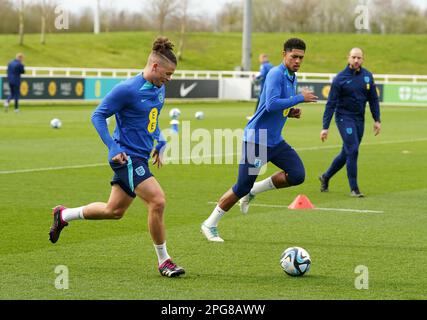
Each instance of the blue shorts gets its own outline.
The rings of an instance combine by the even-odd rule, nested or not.
[[[135,188],[141,183],[145,180],[153,176],[149,169],[148,164],[148,160],[146,159],[128,156],[128,161],[124,164],[120,164],[116,162],[110,162],[110,165],[114,172],[115,173],[111,182],[111,186],[112,185],[118,184],[130,197],[134,198],[137,196],[134,192]]]
[[[233,192],[240,198],[248,194],[256,180],[262,166],[268,162],[270,162],[284,171],[287,175],[288,183],[291,185],[299,185],[305,180],[305,170],[302,161],[294,149],[284,141],[273,147],[264,147],[264,155],[260,145],[252,143],[243,142],[242,158],[239,165],[239,170],[238,181],[232,188]]]

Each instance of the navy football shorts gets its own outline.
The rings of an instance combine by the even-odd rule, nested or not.
[[[126,164],[122,164],[115,162],[110,162],[110,165],[114,172],[113,178],[110,185],[119,185],[130,197],[134,198],[137,196],[134,192],[135,188],[141,183],[147,179],[153,176],[149,169],[148,164],[148,160],[143,158],[132,157],[128,156],[128,160]]]
[[[260,149],[263,146],[248,142],[243,142],[242,149],[242,158],[239,165],[239,170],[237,182],[232,188],[233,192],[240,198],[248,194],[256,180],[262,166],[268,162],[270,162],[287,173],[287,177],[289,185],[297,185],[302,183],[305,178],[305,171],[303,163],[294,149],[283,140],[279,144],[273,147],[264,147],[265,154],[263,155]]]

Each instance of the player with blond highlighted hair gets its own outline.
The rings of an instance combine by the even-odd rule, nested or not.
[[[160,168],[162,164],[162,152],[166,143],[160,132],[158,120],[165,98],[165,84],[169,81],[177,66],[177,60],[173,51],[173,44],[166,38],[160,36],[154,43],[146,65],[142,73],[121,83],[114,87],[92,114],[92,122],[103,142],[108,148],[108,160],[114,174],[111,184],[112,188],[108,203],[97,202],[76,208],[67,208],[61,205],[53,208],[53,224],[49,234],[51,243],[56,243],[62,230],[70,221],[82,219],[92,220],[121,219],[137,195],[147,205],[148,211],[148,227],[158,259],[158,269],[161,275],[168,277],[175,277],[185,274],[184,269],[176,265],[167,252],[164,220],[165,200],[165,195],[160,185],[149,170],[148,161],[152,152],[153,164]],[[115,114],[117,125],[112,138],[108,130],[106,119]],[[154,140],[158,142],[154,148]]]

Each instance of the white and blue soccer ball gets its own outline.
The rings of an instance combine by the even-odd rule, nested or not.
[[[178,108],[174,108],[170,110],[169,115],[171,119],[178,119],[181,114],[181,112]]]
[[[195,114],[195,118],[198,120],[200,120],[204,119],[204,112],[202,111],[197,111]]]
[[[280,260],[280,264],[283,270],[287,275],[294,276],[302,276],[307,273],[310,269],[311,263],[311,259],[309,253],[304,249],[300,247],[290,247],[285,250],[282,254]]]
[[[60,120],[56,118],[55,118],[51,120],[50,124],[52,128],[57,129],[61,128],[62,124],[61,120]]]

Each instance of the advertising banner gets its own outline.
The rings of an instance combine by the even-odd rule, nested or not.
[[[97,100],[101,99],[107,95],[111,91],[114,86],[123,81],[127,78],[85,78],[85,94],[84,96],[86,100]]]
[[[68,99],[72,100],[77,99],[84,99],[84,80],[79,78],[22,78],[20,89],[20,98],[23,99],[48,100],[55,99],[64,100]],[[6,97],[10,94],[10,90],[7,78],[3,78],[1,86],[2,96]]]
[[[210,79],[204,80],[199,79],[189,80],[175,79],[166,84],[166,98],[183,98],[187,99],[196,98],[219,98],[219,81]]]
[[[297,92],[298,94],[306,87],[310,90],[314,92],[315,95],[319,97],[319,101],[326,101],[328,97],[331,87],[331,83],[327,82],[301,82],[303,81],[299,82],[297,88]],[[385,85],[381,84],[377,84],[377,92],[379,97],[379,101],[382,102],[383,100],[384,94],[383,90]],[[257,84],[253,84],[252,94],[252,98],[257,98],[257,92],[259,92],[259,85],[257,88]]]
[[[422,103],[427,104],[427,83],[425,84],[386,84],[384,90],[384,102],[393,103],[403,103],[401,104],[410,103]]]

